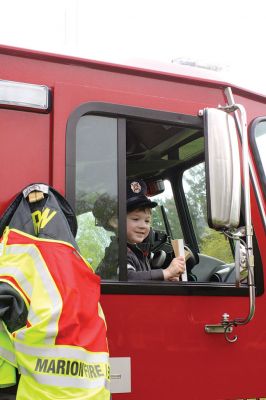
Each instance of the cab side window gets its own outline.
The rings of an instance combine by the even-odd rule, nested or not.
[[[153,229],[160,231],[161,230],[166,232],[169,237],[176,238],[182,238],[183,235],[178,215],[176,211],[176,208],[172,189],[171,184],[169,180],[164,181],[165,190],[164,192],[153,197],[153,200],[157,202],[158,206],[153,210],[153,214],[152,223]],[[168,229],[166,221],[169,224]]]
[[[258,125],[255,131],[255,141],[259,156],[260,161],[262,165],[262,170],[263,168],[264,175],[266,175],[266,119],[265,121],[261,121]]]
[[[117,247],[117,232],[110,219],[117,221],[117,120],[114,118],[106,118],[101,116],[85,115],[79,119],[76,130],[75,201],[75,209],[78,221],[78,231],[76,239],[82,255],[87,259],[95,270],[102,268],[104,274],[104,266],[100,264],[104,258],[106,252],[110,253],[108,262],[113,265],[113,270],[109,273],[108,278],[113,279],[117,279],[118,256],[116,251],[110,251],[110,245],[113,249]]]
[[[171,239],[183,239],[190,256],[187,260],[188,281],[183,284],[195,291],[198,282],[199,291],[209,283],[222,291],[226,283],[230,289],[235,281],[235,271],[233,259],[234,244],[222,234],[209,227],[207,221],[206,181],[204,160],[205,150],[202,118],[194,116],[108,104],[101,104],[101,112],[96,111],[97,103],[89,103],[80,107],[70,118],[67,133],[67,198],[74,207],[78,220],[78,231],[76,239],[82,255],[86,258],[103,281],[103,289],[105,293],[173,293],[181,293],[183,283],[127,282],[126,195],[126,178],[142,179],[148,184],[148,196],[159,204],[153,211],[150,251],[151,268],[166,268],[174,256]],[[265,170],[263,147],[260,142],[265,140],[265,120],[263,126],[255,135],[256,147],[262,147],[258,156],[262,159],[264,174]],[[190,288],[190,281],[194,282]]]
[[[218,259],[225,263],[233,263],[233,256],[229,241],[225,237],[224,235],[218,232],[213,229],[209,228],[207,221],[206,187],[205,172],[205,166],[203,162],[194,166],[185,171],[183,175],[183,186],[192,223],[197,240],[200,253],[213,258]]]
[[[254,120],[251,126],[251,143],[254,155],[255,160],[259,174],[265,196],[266,196],[266,117],[261,117]]]

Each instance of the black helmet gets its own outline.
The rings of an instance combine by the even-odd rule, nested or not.
[[[19,206],[24,196],[23,194],[26,190],[37,187],[37,191],[39,186],[47,186],[48,192],[53,194],[57,200],[58,204],[64,215],[66,219],[72,233],[75,238],[78,229],[76,216],[72,208],[66,199],[56,190],[52,187],[46,184],[42,183],[32,183],[26,187],[19,193],[18,193],[14,199],[5,211],[0,219],[0,236],[2,235],[5,228],[11,222],[12,218]],[[45,198],[43,201],[38,202],[37,208],[41,207],[45,204],[46,200]]]

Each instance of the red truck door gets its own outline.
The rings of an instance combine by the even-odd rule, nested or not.
[[[206,212],[203,121],[195,112],[195,104],[191,105],[191,114],[188,105],[174,108],[173,103],[164,99],[160,106],[150,97],[138,96],[132,88],[131,94],[89,86],[82,86],[57,83],[54,90],[53,180],[52,184],[64,193],[75,208],[78,217],[79,229],[77,238],[82,254],[89,259],[96,271],[107,249],[113,243],[111,260],[116,266],[109,278],[102,280],[102,294],[101,303],[106,317],[110,350],[113,399],[137,400],[148,399],[234,399],[266,395],[265,385],[261,375],[265,361],[265,324],[263,286],[261,267],[261,257],[255,231],[255,248],[257,311],[256,318],[246,327],[235,329],[229,337],[239,336],[235,343],[228,342],[223,334],[206,334],[204,325],[220,323],[223,314],[228,313],[232,318],[245,316],[248,311],[249,304],[247,284],[236,288],[233,256],[229,241],[220,234],[207,227]],[[127,176],[143,177],[151,183],[151,191],[160,205],[153,218],[154,240],[159,247],[154,249],[154,255],[166,254],[166,259],[171,256],[168,239],[169,227],[174,238],[183,238],[192,253],[188,263],[189,282],[159,282],[147,281],[131,282],[127,281],[126,258],[126,237],[125,218],[126,180]],[[94,205],[98,197],[106,193],[111,200],[103,208],[103,214],[114,202],[119,222],[118,234],[106,228],[94,218]]]

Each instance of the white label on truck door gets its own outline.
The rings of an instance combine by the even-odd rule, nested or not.
[[[129,357],[111,357],[110,360],[110,365],[111,387],[111,393],[130,393],[131,391],[131,358]]]

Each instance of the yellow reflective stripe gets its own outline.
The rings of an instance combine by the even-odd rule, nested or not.
[[[104,322],[106,328],[107,330],[107,326],[104,314],[101,306],[99,302],[98,305],[98,315]]]
[[[41,254],[38,249],[34,244],[25,245],[9,245],[6,249],[6,255],[14,255],[25,256],[24,264],[27,264],[29,257],[33,263],[33,268],[36,269],[44,290],[41,294],[45,295],[47,293],[50,300],[52,313],[47,319],[43,340],[47,344],[53,344],[58,331],[58,322],[62,308],[62,300],[60,294],[44,261]],[[34,312],[31,305],[28,318],[31,323],[30,317],[32,317],[35,323],[38,317],[42,320],[41,315],[37,317],[37,310]],[[41,309],[41,300],[38,295],[40,293],[34,293],[36,294],[34,305],[37,305],[38,301]],[[18,337],[22,340],[26,333],[21,330],[18,333]],[[23,290],[26,290],[24,281],[19,282]],[[35,281],[35,290],[36,288],[37,281]],[[21,269],[23,266],[21,260]],[[25,265],[26,269],[27,265]]]
[[[16,383],[16,369],[13,365],[8,362],[3,361],[2,364],[0,361],[0,390],[1,392],[1,388],[9,387],[15,385]],[[4,396],[6,395],[3,395],[6,400],[8,398]],[[1,396],[0,394],[1,398],[4,398]]]
[[[5,248],[8,238],[8,235],[10,230],[9,227],[6,227],[3,234],[1,242],[1,256],[4,252]]]
[[[28,238],[32,240],[41,242],[45,242],[50,243],[48,242],[55,243],[60,243],[65,245],[74,249],[74,246],[70,243],[65,241],[53,239],[44,238],[40,238],[26,233],[17,229],[12,228],[8,230],[8,233],[12,231],[20,235]]]
[[[97,353],[89,352],[84,349],[79,347],[63,346],[64,345],[50,347],[40,346],[36,347],[27,345],[24,343],[19,342],[15,340],[14,343],[16,350],[24,354],[32,356],[41,357],[59,358],[78,359],[87,363],[108,363],[109,357],[108,353],[102,352]]]
[[[72,388],[70,387],[77,388],[92,389],[105,387],[108,390],[110,390],[110,382],[105,376],[96,378],[97,379],[92,380],[85,377],[80,378],[80,377],[65,376],[52,374],[50,375],[46,374],[46,375],[42,374],[32,373],[27,370],[23,367],[20,367],[20,373],[25,376],[29,376],[39,383],[43,385],[48,385],[57,387]]]
[[[6,330],[3,324],[3,322],[4,321],[0,320],[0,332],[6,332]]]

